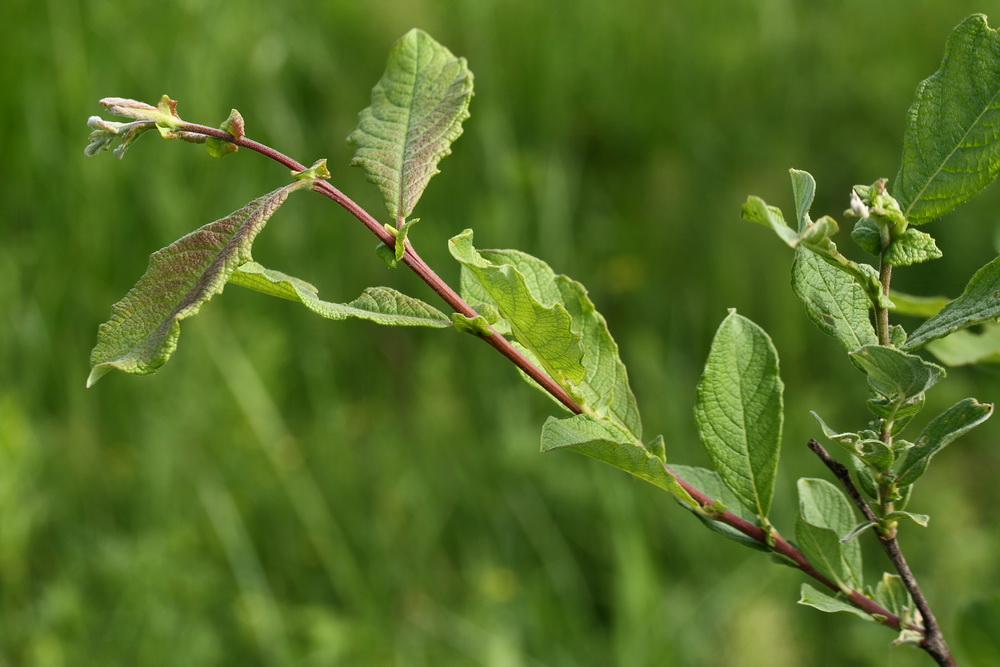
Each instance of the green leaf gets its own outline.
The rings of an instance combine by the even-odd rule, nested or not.
[[[911,597],[900,576],[884,573],[876,587],[874,599],[880,605],[897,616],[901,616],[914,608]]]
[[[967,330],[959,330],[947,336],[930,342],[926,347],[939,361],[948,366],[956,366],[981,363],[1000,363],[1000,325],[993,323],[983,324],[981,331],[977,333]]]
[[[222,290],[232,274],[242,265],[252,260],[251,249],[253,241],[271,216],[293,191],[311,187],[312,181],[297,181],[256,199],[228,216],[204,226],[151,255],[148,270],[123,299],[113,305],[111,320],[99,326],[97,343],[91,354],[91,372],[87,382],[88,388],[112,368],[135,374],[153,373],[167,361],[175,349],[180,332],[180,321],[197,313],[202,305]]]
[[[939,296],[933,297],[919,296],[902,293],[895,290],[890,290],[890,297],[895,305],[893,311],[898,314],[906,315],[910,315],[928,318],[934,315],[942,309],[950,300],[946,297]]]
[[[936,245],[935,240],[930,235],[913,228],[908,228],[891,243],[885,254],[884,261],[895,266],[903,266],[917,264],[942,257],[942,253]]]
[[[839,433],[830,428],[816,413],[812,412],[813,417],[818,421],[826,438],[840,445],[850,453],[863,461],[869,466],[881,472],[887,470],[894,461],[894,456],[889,446],[880,440],[874,431],[864,431],[860,433],[850,432]]]
[[[790,173],[798,223],[798,231],[801,235],[812,223],[809,212],[815,196],[816,184],[814,178],[806,171],[790,169]]]
[[[850,502],[838,488],[826,480],[803,478],[797,484],[800,502],[800,510],[796,530],[796,540],[799,547],[814,566],[829,576],[846,590],[860,590],[863,579],[860,544],[855,540],[844,542],[840,541],[851,534],[856,524],[853,509]]]
[[[454,325],[457,330],[474,335],[483,336],[489,336],[492,332],[489,324],[486,318],[481,315],[471,318],[456,312],[452,314],[452,320]]]
[[[232,135],[237,139],[241,139],[245,137],[245,128],[244,121],[240,113],[236,109],[232,109],[228,118],[220,127],[220,129]],[[222,157],[225,155],[238,150],[238,146],[232,142],[226,141],[212,137],[207,137],[206,142],[206,148],[211,156],[216,157]]]
[[[673,472],[718,502],[716,509],[723,511],[727,510],[752,523],[755,519],[754,515],[746,510],[740,501],[729,489],[716,472],[703,468],[680,465],[671,465]],[[693,513],[709,528],[734,541],[759,551],[769,552],[768,547],[730,526],[713,519],[710,512],[698,505],[692,505],[681,502],[680,504]]]
[[[640,443],[628,430],[608,419],[596,418],[590,415],[581,414],[566,418],[549,417],[543,427],[541,439],[541,451],[546,452],[558,449],[564,449],[586,455],[604,462],[668,491],[684,504],[697,507],[697,502],[681,487],[676,478],[666,467],[663,460]]]
[[[267,269],[256,262],[249,262],[239,267],[230,277],[229,282],[246,287],[274,296],[299,302],[313,312],[330,320],[362,319],[386,326],[417,326],[439,328],[449,327],[452,323],[446,315],[426,303],[387,287],[372,287],[365,289],[357,299],[345,304],[327,302],[319,299],[316,288],[308,283],[280,272]]]
[[[716,332],[697,393],[696,418],[701,438],[715,467],[722,479],[746,507],[762,519],[766,519],[774,489],[783,420],[782,405],[783,385],[778,373],[778,357],[769,337],[760,327],[732,310]]]
[[[511,330],[516,340],[532,351],[544,366],[546,362],[529,341],[522,340],[522,336],[533,336],[537,333],[530,317],[511,315],[519,308],[527,313],[529,303],[537,304],[541,308],[568,315],[570,333],[578,339],[582,353],[578,360],[583,369],[583,376],[560,383],[572,398],[593,415],[612,419],[641,439],[642,431],[639,413],[617,345],[610,333],[605,320],[596,310],[584,287],[566,276],[557,274],[542,260],[517,250],[478,250],[472,248],[472,232],[466,232],[451,241],[452,254],[463,264],[461,284],[462,295],[469,302],[489,306],[504,319],[495,325],[500,330]]]
[[[468,107],[472,96],[473,78],[464,58],[458,58],[423,31],[415,29],[407,33],[392,47],[384,75],[373,89],[370,106],[360,113],[358,128],[347,139],[357,149],[350,165],[362,167],[367,179],[378,186],[392,219],[400,223],[409,216],[431,177],[438,173],[437,162],[451,152],[450,145],[462,134],[462,122],[469,117]]]
[[[809,318],[825,333],[838,339],[849,352],[864,346],[877,344],[878,340],[870,318],[871,302],[859,284],[846,273],[830,265],[815,253],[803,248],[797,248],[792,267],[792,286],[795,293],[804,303]]]
[[[498,265],[486,259],[474,248],[472,230],[467,230],[449,241],[449,248],[452,254],[479,282],[483,290],[502,317],[510,323],[514,338],[532,352],[542,365],[545,372],[562,385],[581,382],[586,375],[581,363],[583,355],[580,336],[572,331],[570,316],[563,304],[539,301],[528,286],[525,275],[509,264]]]
[[[912,350],[958,330],[996,319],[1000,316],[1000,256],[978,270],[969,281],[961,296],[951,301],[936,314],[912,332],[905,344],[904,349]]]
[[[761,198],[754,196],[749,196],[743,206],[741,214],[743,219],[770,227],[789,247],[795,247],[800,239],[799,234],[786,223],[780,209],[766,204]]]
[[[939,381],[945,374],[944,368],[915,356],[890,347],[870,345],[851,353],[852,357],[868,376],[869,384],[876,393],[893,401],[901,403],[911,398],[917,397]]]
[[[866,217],[859,220],[855,225],[851,233],[851,238],[857,245],[870,254],[874,256],[879,256],[881,252],[882,235],[878,224],[870,218]]]
[[[315,161],[311,167],[299,171],[295,170],[290,171],[292,177],[296,180],[307,180],[328,179],[332,176],[327,166],[327,160],[325,158]]]
[[[974,399],[967,398],[954,405],[936,418],[925,428],[912,447],[900,459],[895,469],[896,485],[901,486],[911,484],[924,473],[931,458],[955,439],[982,423],[992,415],[993,405],[980,403]]]
[[[871,615],[856,607],[839,597],[832,596],[818,590],[808,584],[802,583],[799,604],[810,606],[824,612],[830,613],[837,612],[846,612],[854,614],[868,621],[875,621],[876,619]]]
[[[988,26],[985,14],[976,14],[969,17],[955,28],[948,39],[943,60],[938,71],[918,85],[914,101],[907,114],[902,163],[895,182],[895,193],[910,224],[922,224],[942,216],[977,193],[995,179],[1000,168],[1000,36]]]

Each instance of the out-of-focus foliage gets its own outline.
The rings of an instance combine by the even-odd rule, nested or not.
[[[781,356],[786,392],[785,454],[770,518],[787,535],[795,524],[794,479],[825,474],[803,445],[818,430],[807,410],[820,407],[831,424],[863,426],[865,386],[836,343],[815,330],[787,287],[790,256],[759,228],[738,220],[748,192],[788,209],[787,168],[809,169],[819,184],[812,212],[840,216],[852,185],[897,173],[905,112],[917,83],[936,70],[948,31],[982,2],[818,3],[770,0],[751,3],[468,0],[210,4],[190,0],[156,5],[13,0],[2,4],[0,218],[0,664],[523,665],[922,665],[925,655],[888,646],[890,633],[797,606],[800,576],[703,529],[661,491],[583,457],[537,453],[540,426],[553,408],[485,344],[437,330],[384,330],[362,322],[327,322],[294,305],[231,287],[190,324],[172,365],[151,377],[114,376],[85,391],[88,355],[110,307],[140,276],[152,251],[287,181],[287,171],[245,151],[217,161],[191,145],[142,138],[121,161],[84,158],[90,116],[103,96],[178,100],[182,117],[215,126],[238,107],[250,135],[309,163],[327,157],[336,185],[378,214],[378,192],[348,165],[353,150],[346,142],[396,39],[416,25],[469,61],[477,86],[464,134],[419,204],[418,248],[433,267],[458,282],[445,240],[470,226],[483,246],[521,248],[586,284],[621,348],[650,436],[664,432],[669,460],[703,466],[693,420],[694,389],[714,331],[731,306],[768,329]],[[997,424],[989,424],[943,453],[918,486],[932,525],[906,528],[902,544],[947,629],[957,611],[996,585]],[[285,205],[255,244],[255,260],[309,280],[330,300],[346,301],[371,284],[387,284],[439,305],[405,270],[386,270],[366,229],[319,197],[302,197]],[[897,278],[905,292],[956,296],[973,271],[994,256],[996,194],[987,192],[931,228],[945,257]],[[968,395],[997,401],[996,370],[954,368],[934,414]]]

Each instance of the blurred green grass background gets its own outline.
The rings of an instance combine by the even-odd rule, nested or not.
[[[328,157],[336,185],[380,216],[377,192],[349,162],[348,136],[395,39],[416,25],[468,60],[477,80],[471,120],[416,210],[415,244],[441,275],[456,278],[444,241],[469,226],[478,245],[525,249],[586,284],[622,348],[649,434],[664,433],[674,462],[704,464],[692,417],[694,389],[713,331],[731,306],[767,328],[781,353],[788,414],[776,523],[792,534],[795,478],[825,474],[803,445],[818,433],[810,408],[840,429],[865,421],[863,385],[834,343],[813,330],[787,288],[790,254],[767,231],[738,220],[747,193],[789,208],[788,167],[807,169],[820,183],[814,213],[841,214],[851,185],[896,175],[904,115],[916,83],[937,69],[949,30],[969,13],[994,9],[985,2],[706,2],[481,0],[102,3],[12,0],[0,5],[2,97],[0,297],[0,665],[768,665],[927,665],[920,651],[889,647],[892,634],[880,627],[794,605],[803,577],[705,531],[660,491],[583,457],[537,454],[538,429],[553,405],[524,385],[499,356],[470,337],[323,321],[294,306],[232,287],[184,325],[179,350],[160,374],[141,378],[113,374],[83,390],[97,326],[145,268],[148,253],[288,180],[283,169],[247,152],[216,161],[189,144],[142,139],[121,163],[108,155],[85,160],[86,119],[105,95],[153,101],[169,92],[185,119],[217,125],[234,106],[246,117],[248,134],[305,162]],[[948,631],[963,605],[997,588],[998,423],[992,422],[938,457],[910,509],[934,515],[929,529],[906,528],[903,546]],[[260,262],[312,281],[330,300],[348,300],[370,284],[386,284],[435,302],[411,274],[387,270],[373,254],[374,239],[354,220],[319,197],[298,196],[276,215],[254,249]],[[996,255],[995,190],[931,227],[946,258],[896,278],[901,289],[955,296],[973,270]],[[995,402],[1000,386],[994,368],[956,369],[930,400],[938,409],[968,395]],[[871,550],[866,564],[873,582],[886,563]]]

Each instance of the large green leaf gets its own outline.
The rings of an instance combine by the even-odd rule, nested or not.
[[[308,283],[280,272],[267,269],[256,262],[249,262],[239,267],[231,276],[229,282],[253,289],[274,296],[299,302],[312,311],[328,319],[335,320],[358,318],[389,326],[416,326],[442,328],[451,326],[452,322],[446,315],[428,304],[387,287],[367,287],[358,298],[346,304],[332,303],[318,298],[316,288]]]
[[[796,248],[792,271],[792,286],[795,293],[802,301],[811,320],[825,333],[838,339],[849,352],[864,346],[877,344],[878,340],[870,318],[871,303],[861,286],[848,274],[830,265],[815,253],[804,248]]]
[[[357,149],[351,165],[362,167],[368,180],[378,185],[391,217],[400,223],[409,216],[431,177],[438,173],[437,163],[451,152],[450,146],[462,133],[462,122],[469,116],[468,107],[472,96],[473,78],[464,58],[458,58],[423,31],[412,29],[392,47],[384,75],[373,89],[370,106],[360,113],[358,128],[347,139]]]
[[[626,427],[638,439],[642,437],[641,421],[634,396],[629,386],[627,371],[619,356],[619,348],[609,332],[606,321],[596,309],[582,284],[563,275],[558,275],[542,260],[517,250],[478,250],[480,257],[497,266],[509,266],[524,277],[524,283],[532,297],[542,304],[561,305],[570,316],[572,332],[580,337],[583,353],[581,361],[585,371],[583,379],[565,387],[572,397],[592,414],[609,417]],[[477,304],[497,308],[497,304],[479,279],[480,274],[463,265],[461,285],[464,297]],[[505,320],[499,325],[502,330],[510,330],[510,323]]]
[[[985,265],[974,274],[964,290],[962,295],[948,303],[936,314],[914,330],[903,345],[904,349],[914,350],[934,340],[965,328],[993,320],[1000,317],[1000,257]]]
[[[541,439],[541,451],[546,452],[558,449],[564,449],[586,455],[609,464],[670,492],[683,503],[692,507],[698,504],[680,485],[675,477],[665,466],[664,461],[637,440],[633,434],[612,420],[599,418],[585,414],[564,418],[549,417],[543,427]]]
[[[97,343],[91,354],[91,371],[87,384],[91,386],[112,368],[135,374],[153,373],[167,361],[176,347],[180,331],[180,321],[197,313],[202,305],[223,290],[231,275],[242,265],[252,260],[251,251],[252,242],[271,216],[292,191],[312,187],[316,181],[302,179],[256,199],[228,216],[204,226],[151,255],[148,270],[123,299],[113,305],[111,320],[99,326]]]
[[[547,280],[543,272],[523,273],[510,263],[496,264],[480,254],[473,245],[472,230],[467,230],[449,241],[449,251],[468,273],[464,283],[474,279],[479,288],[478,297],[487,301],[508,324],[514,339],[530,351],[545,372],[568,391],[586,381],[587,372],[582,364],[584,356],[581,335],[573,330],[572,317],[559,298],[555,298],[559,293],[552,280]]]
[[[1000,171],[1000,35],[988,25],[985,15],[977,14],[967,18],[953,30],[947,43],[943,60],[938,71],[918,85],[914,100],[907,115],[902,162],[893,191],[910,224],[923,224],[944,215],[991,183]]]
[[[716,469],[722,479],[744,505],[762,519],[766,518],[774,490],[783,419],[782,398],[783,385],[778,373],[778,357],[769,337],[762,329],[751,321],[731,311],[716,333],[697,393],[696,418],[701,438]]]
[[[799,547],[815,567],[833,579],[846,590],[860,590],[863,579],[860,545],[855,538],[844,542],[840,541],[850,534],[856,523],[851,503],[838,488],[826,480],[803,478],[798,481],[800,508],[796,529],[796,539]]]

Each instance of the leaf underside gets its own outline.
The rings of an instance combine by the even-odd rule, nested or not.
[[[390,216],[400,223],[409,216],[431,177],[438,173],[437,163],[451,152],[450,146],[462,133],[462,122],[469,116],[468,107],[472,96],[473,78],[464,58],[458,58],[423,31],[414,29],[402,37],[392,48],[384,75],[372,90],[371,105],[361,112],[357,128],[347,139],[357,149],[350,165],[362,167],[369,181],[378,186]]]
[[[153,373],[167,361],[175,349],[180,332],[180,321],[197,313],[203,304],[222,291],[233,272],[251,259],[252,242],[271,216],[294,190],[313,187],[314,181],[305,180],[292,183],[256,199],[226,217],[203,226],[151,255],[148,270],[123,299],[113,305],[111,319],[99,326],[97,343],[91,354],[91,371],[87,384],[88,388],[112,368],[135,374]]]

